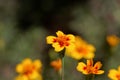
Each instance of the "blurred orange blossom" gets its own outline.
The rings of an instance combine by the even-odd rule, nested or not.
[[[119,37],[118,37],[115,35],[111,35],[107,36],[107,41],[110,46],[113,47],[118,45],[120,41]]]
[[[37,79],[38,80],[42,80],[42,77],[40,73],[39,74],[40,70],[41,72],[42,64],[40,60],[35,60],[33,61],[29,58],[24,59],[21,63],[19,63],[16,67],[16,72],[20,74],[14,79],[17,80],[33,80]]]
[[[89,44],[80,37],[78,36],[75,37],[75,42],[73,47],[69,48],[66,50],[66,54],[71,57],[78,60],[82,58],[89,59],[95,58],[94,57],[95,53],[94,55],[95,50],[95,47],[93,45]]]

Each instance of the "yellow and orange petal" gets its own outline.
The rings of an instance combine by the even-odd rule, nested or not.
[[[58,59],[53,61],[49,64],[57,71],[61,70],[62,66],[62,62],[61,59]]]
[[[49,36],[45,39],[47,40],[47,44],[51,44],[55,42],[56,37],[54,36]]]
[[[93,61],[94,60],[91,59],[87,60],[87,66],[93,66]]]
[[[79,62],[77,67],[76,68],[76,69],[84,74],[88,74],[87,69],[87,65],[82,62]]]
[[[99,62],[96,62],[93,68],[93,74],[103,74],[105,72],[103,70],[99,70],[102,66],[101,62],[97,61]]]
[[[76,42],[73,44],[75,45],[70,48],[67,48],[66,53],[67,55],[78,60],[82,58],[89,59],[90,59],[94,58],[95,54],[94,55],[95,49],[95,47],[93,45],[89,44],[86,42],[80,37],[76,36],[75,39]]]
[[[113,80],[120,80],[120,69],[119,71],[120,66],[119,65],[118,70],[114,69],[110,69],[108,75],[109,78]]]
[[[116,35],[109,35],[108,37],[107,35],[107,40],[108,44],[112,47],[117,46],[120,42],[119,36],[118,38]]]
[[[40,71],[42,71],[40,69],[42,68],[42,64],[40,60],[37,59],[33,61],[33,65],[35,69],[35,70]]]
[[[89,60],[87,60],[87,64],[82,63],[84,62],[79,62],[76,68],[78,68],[76,69],[86,75],[91,74],[103,74],[105,72],[102,70],[98,70],[101,68],[102,64],[99,62],[97,62],[93,67],[93,60],[91,59]]]
[[[55,49],[55,51],[59,52],[60,51],[67,47],[68,47],[73,44],[73,43],[75,40],[74,35],[70,34],[67,35],[65,34],[61,31],[57,31],[57,33],[56,31],[57,37],[53,36],[48,36],[47,35],[46,40],[48,44],[52,44],[52,45]]]
[[[64,48],[64,46],[60,46],[59,43],[53,43],[52,46],[54,47],[55,51],[57,51],[58,52],[63,50]]]

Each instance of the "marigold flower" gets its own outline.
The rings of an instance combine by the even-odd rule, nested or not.
[[[38,73],[41,71],[42,65],[41,61],[39,60],[34,60],[32,63],[32,60],[28,58],[27,58],[25,59],[21,62],[21,63],[16,66],[16,72],[19,73],[19,76],[16,77],[15,80],[33,80],[37,79],[38,80],[42,80],[42,76]]]
[[[120,41],[119,37],[118,37],[115,35],[111,35],[107,36],[107,41],[110,46],[113,47],[118,45]]]
[[[120,67],[119,65],[118,70],[114,69],[109,70],[108,77],[113,80],[120,80]]]
[[[29,75],[29,76],[21,74],[16,77],[15,80],[42,80],[42,75],[37,72],[35,72]]]
[[[71,57],[79,60],[79,59],[84,58],[89,59],[94,58],[94,53],[95,49],[93,45],[89,44],[86,42],[80,37],[76,36],[75,39],[76,42],[75,42],[73,47],[69,48],[66,50],[66,54]]]
[[[79,62],[76,68],[78,68],[76,69],[86,75],[91,74],[103,74],[105,72],[102,70],[98,70],[100,69],[102,65],[101,62],[96,62],[94,66],[93,65],[93,60],[92,59],[88,60],[87,59],[87,64],[82,63],[84,62]]]
[[[66,33],[65,35],[62,31],[58,31],[56,32],[57,36],[58,37],[52,36],[48,36],[46,39],[48,44],[52,44],[52,46],[56,49],[54,50],[58,52],[64,49],[65,48],[72,46],[72,45],[75,40],[73,35],[71,34],[66,35]]]
[[[56,71],[60,71],[62,67],[62,63],[61,59],[57,59],[57,60],[51,62],[50,64],[53,68],[54,66],[54,68]]]

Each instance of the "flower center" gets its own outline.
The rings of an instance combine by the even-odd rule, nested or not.
[[[116,76],[118,80],[120,80],[120,74],[117,74]]]
[[[77,52],[85,54],[87,53],[87,50],[83,47],[79,46],[81,47],[76,48]]]
[[[53,42],[58,42],[60,46],[61,47],[65,46],[69,46],[69,42],[68,41],[70,40],[69,37],[68,37],[64,35],[65,36],[60,36],[53,40]]]
[[[33,65],[28,64],[28,66],[27,64],[24,68],[24,74],[27,75],[31,74],[35,68]]]

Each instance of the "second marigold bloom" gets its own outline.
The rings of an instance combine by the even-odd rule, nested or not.
[[[71,46],[75,40],[73,35],[71,34],[67,34],[69,35],[64,34],[62,31],[58,31],[57,33],[56,31],[57,37],[53,36],[49,36],[45,39],[47,39],[47,43],[49,44],[53,44],[51,45],[56,49],[54,50],[58,52],[62,50],[63,50],[63,49]]]
[[[120,80],[120,67],[119,65],[118,70],[114,69],[109,70],[108,77],[113,80]]]
[[[115,35],[111,35],[107,36],[107,41],[110,46],[113,47],[119,44],[120,40],[119,37],[118,37]]]
[[[100,69],[102,65],[101,62],[96,62],[94,66],[93,64],[93,60],[92,59],[88,60],[87,59],[87,64],[82,63],[84,62],[79,62],[76,68],[78,68],[76,69],[86,75],[91,74],[103,74],[105,72],[102,70],[98,70]]]
[[[76,36],[75,39],[76,42],[75,42],[73,47],[69,48],[66,50],[66,54],[71,57],[79,60],[79,59],[83,58],[87,59],[91,59],[94,58],[95,47],[93,45],[89,44],[81,38],[78,36]]]
[[[62,67],[62,63],[61,59],[58,59],[53,61],[49,64],[53,67],[55,67],[53,68],[57,71],[60,71]]]
[[[20,73],[18,74],[20,75],[16,77],[15,80],[33,80],[37,79],[38,80],[42,80],[42,78],[41,74],[38,73],[41,71],[42,64],[40,60],[36,60],[32,62],[32,60],[28,58],[27,58],[25,59],[21,62],[21,63],[16,66],[16,72]]]

